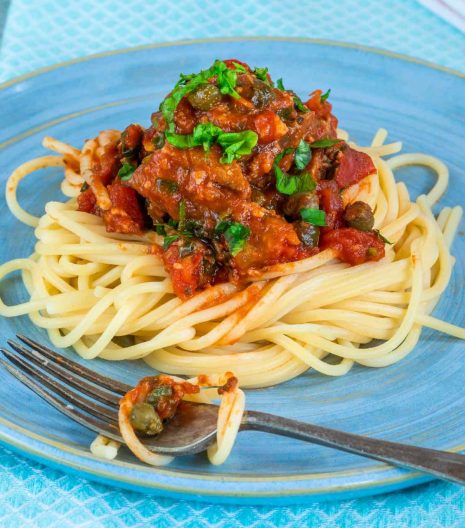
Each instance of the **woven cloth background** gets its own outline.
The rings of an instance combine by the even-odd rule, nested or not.
[[[160,41],[223,36],[256,35],[300,36],[341,40],[375,46],[411,55],[465,71],[465,35],[430,12],[414,0],[302,0],[298,2],[283,0],[265,0],[255,1],[229,0],[126,1],[106,0],[0,0],[0,82],[46,65],[100,51]],[[220,506],[149,497],[92,483],[31,462],[0,447],[0,526],[4,528],[33,527],[112,527],[172,526],[224,528],[233,526],[256,527],[286,526],[379,528],[426,527],[465,527],[465,488],[443,483],[433,483],[402,492],[372,498],[280,508]]]

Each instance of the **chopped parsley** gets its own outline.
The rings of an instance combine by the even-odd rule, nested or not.
[[[166,140],[171,144],[177,148],[182,149],[186,149],[191,148],[195,146],[194,141],[193,134],[178,134],[174,132],[170,131],[166,131],[165,134]]]
[[[285,87],[284,87],[282,78],[280,78],[279,80],[278,78],[276,85],[277,83],[277,88],[282,91],[285,91]]]
[[[224,153],[220,160],[221,163],[230,164],[233,160],[238,159],[242,156],[250,154],[257,143],[258,139],[258,136],[256,132],[249,130],[239,132],[227,133],[223,132],[218,137],[218,142],[223,149]]]
[[[169,235],[164,237],[163,246],[163,250],[165,250],[166,251],[171,245],[173,243],[180,238],[180,235],[179,234],[175,234],[173,235]]]
[[[156,224],[154,225],[156,233],[161,236],[166,236],[166,232],[165,225],[163,224]]]
[[[237,72],[243,73],[247,73],[247,69],[242,65],[236,62],[233,62],[233,64]]]
[[[294,94],[293,99],[295,107],[300,111],[305,113],[310,111],[309,110],[305,105],[304,105],[302,101],[298,96]]]
[[[327,138],[329,139],[324,139],[316,141],[309,146],[312,148],[324,148],[329,147],[341,142],[343,140],[339,139],[331,139]]]
[[[331,89],[328,89],[325,93],[320,96],[320,102],[325,102],[328,98],[331,92]]]
[[[128,181],[132,176],[135,170],[135,167],[131,164],[127,162],[123,163],[117,174],[118,177],[123,181]]]
[[[304,221],[316,226],[326,226],[326,216],[325,211],[319,209],[311,208],[301,208],[300,213],[301,217]]]
[[[390,241],[381,234],[379,230],[373,230],[376,235],[377,235],[380,240],[386,244],[393,245],[393,242]]]
[[[303,192],[311,192],[315,190],[316,184],[310,173],[306,172],[301,174],[295,175],[287,174],[278,167],[275,167],[276,185],[277,190],[283,194],[291,195]]]
[[[258,139],[258,135],[254,131],[248,130],[240,132],[228,133],[211,123],[201,123],[196,126],[192,134],[186,135],[176,134],[173,132],[166,132],[166,139],[176,147],[181,149],[192,148],[198,146],[202,146],[207,153],[214,143],[218,143],[223,149],[223,155],[220,159],[221,163],[231,164],[234,159],[239,159],[241,156],[250,154],[257,143]]]
[[[310,161],[312,156],[311,149],[310,145],[303,140],[301,140],[295,152],[295,158],[294,162],[297,169],[302,170],[307,166]]]
[[[84,181],[81,187],[80,191],[81,193],[86,191],[89,187],[88,183],[85,181]]]
[[[276,188],[281,194],[291,195],[302,192],[311,192],[315,190],[316,184],[310,173],[306,172],[298,174],[289,174],[285,172],[278,166],[283,157],[298,149],[287,148],[276,157],[273,166],[276,179]],[[301,152],[299,159],[299,166],[301,166],[304,160]],[[302,151],[305,150],[305,147],[301,147]],[[305,163],[302,168],[306,167]]]
[[[195,145],[202,145],[206,153],[210,150],[211,146],[214,142],[218,140],[219,136],[223,133],[222,129],[209,122],[210,123],[204,123],[198,124],[195,128],[193,132],[193,141]]]
[[[268,69],[267,67],[259,68],[261,67],[256,67],[253,72],[259,80],[260,80],[273,87],[273,83],[269,81],[268,74]]]
[[[224,220],[217,225],[215,229],[216,234],[222,234],[227,242],[229,250],[232,256],[235,256],[243,250],[250,235],[250,230],[248,227],[236,222],[233,222],[228,220]]]

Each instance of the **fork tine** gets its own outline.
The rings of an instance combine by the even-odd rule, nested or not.
[[[18,339],[33,349],[41,353],[48,358],[86,379],[100,386],[102,386],[116,393],[121,396],[133,388],[131,386],[101,375],[57,353],[52,350],[21,334],[17,334]]]
[[[115,424],[117,417],[117,413],[116,409],[110,409],[98,404],[87,398],[83,397],[69,387],[64,386],[63,384],[44,373],[40,370],[36,369],[21,357],[14,354],[6,349],[0,348],[0,351],[21,371],[35,380],[38,380],[45,385],[54,393],[58,395],[74,407],[74,405],[98,418],[103,418]]]
[[[91,384],[84,379],[70,371],[61,365],[46,357],[40,352],[36,350],[30,350],[22,345],[8,339],[9,346],[17,352],[19,356],[33,363],[39,367],[78,389],[79,391],[89,395],[94,399],[99,400],[112,407],[118,408],[120,396],[117,396],[95,385]]]
[[[0,358],[0,364],[4,366],[13,376],[59,411],[78,423],[95,432],[122,443],[125,443],[119,433],[119,429],[115,424],[106,422],[95,417],[81,412],[72,406],[61,401],[54,395],[43,388],[29,375],[19,370],[12,364]]]

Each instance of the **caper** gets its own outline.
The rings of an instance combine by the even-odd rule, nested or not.
[[[304,208],[319,209],[319,201],[318,197],[315,193],[305,192],[292,195],[286,201],[283,207],[283,210],[285,214],[291,217],[296,218],[300,217],[300,210]]]
[[[187,96],[188,100],[192,107],[198,110],[207,111],[211,109],[214,105],[218,104],[221,100],[221,93],[218,87],[213,84],[208,83],[200,85]]]
[[[253,87],[253,95],[251,99],[252,102],[257,109],[262,109],[268,105],[275,97],[271,87],[264,82],[259,80],[255,80]]]
[[[346,207],[344,215],[344,219],[347,224],[351,227],[355,228],[362,231],[368,231],[372,230],[374,223],[374,216],[372,211],[370,207],[367,203],[360,201],[356,201]]]
[[[160,433],[163,429],[162,421],[152,405],[145,403],[138,403],[133,406],[130,417],[131,424],[137,431],[147,435],[152,436]]]
[[[319,227],[303,221],[296,221],[293,225],[299,238],[303,245],[310,247],[316,247],[318,246],[320,231]]]

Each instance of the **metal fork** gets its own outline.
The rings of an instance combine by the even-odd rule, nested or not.
[[[22,335],[18,335],[19,343],[9,340],[10,349],[0,348],[6,359],[0,358],[0,363],[16,378],[69,418],[95,432],[122,443],[123,439],[119,432],[117,416],[119,399],[133,387],[101,375]],[[330,447],[382,461],[386,463],[420,471],[461,484],[465,484],[465,455],[408,445],[357,435],[255,411],[246,411],[244,415],[240,430],[259,430]],[[167,423],[162,433],[155,437],[142,439],[146,446],[157,453],[175,456],[194,454],[203,451],[215,441],[218,407],[214,405],[182,402],[174,418]]]

